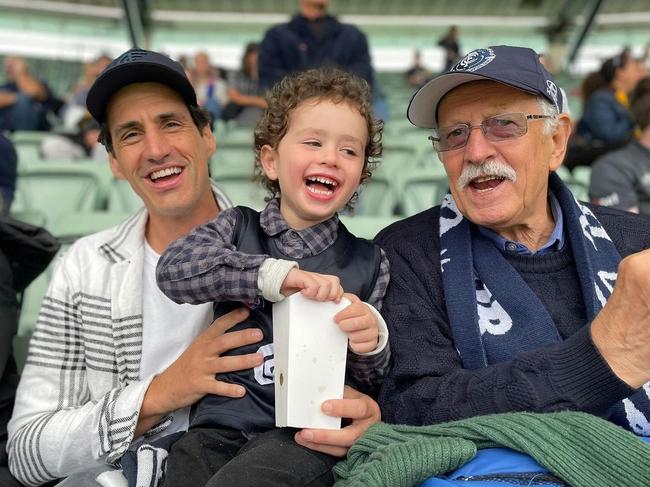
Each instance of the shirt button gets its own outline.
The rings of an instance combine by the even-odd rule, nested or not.
[[[209,264],[208,263],[207,261],[201,261],[199,264],[199,268],[203,270],[207,269]]]
[[[517,249],[517,245],[513,242],[508,242],[506,245],[507,250],[512,251],[516,251]]]

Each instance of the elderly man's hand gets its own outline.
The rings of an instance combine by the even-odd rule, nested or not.
[[[216,374],[249,369],[263,363],[263,356],[258,353],[239,355],[221,356],[224,352],[261,341],[263,337],[260,329],[247,329],[226,333],[229,329],[248,317],[248,311],[242,307],[218,318],[164,371],[153,379],[145,395],[141,409],[136,435],[145,431],[170,412],[193,404],[207,394],[212,394],[230,397],[241,397],[247,392],[243,386],[220,381],[215,378]]]
[[[591,330],[593,342],[616,375],[632,387],[637,388],[650,380],[650,249],[629,256],[622,260],[619,266],[617,281],[612,294],[607,303],[592,323]]]
[[[370,397],[346,385],[343,399],[324,401],[322,408],[326,415],[351,419],[351,423],[340,430],[304,429],[295,434],[295,439],[297,443],[313,450],[340,457],[345,456],[350,446],[360,438],[371,425],[381,420],[381,415],[378,404]]]

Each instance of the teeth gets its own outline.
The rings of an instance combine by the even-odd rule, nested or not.
[[[333,193],[333,191],[331,190],[318,190],[310,186],[307,186],[307,190],[315,194],[325,195],[329,195]]]
[[[178,167],[171,167],[173,168],[169,168],[153,172],[150,176],[151,180],[155,181],[156,179],[174,174],[179,174],[183,171]]]
[[[337,182],[331,179],[324,177],[308,177],[307,180],[329,185],[335,187],[337,186]]]
[[[497,176],[486,176],[484,177],[480,177],[473,180],[474,183],[481,183],[487,181],[489,181],[495,179],[504,179]]]

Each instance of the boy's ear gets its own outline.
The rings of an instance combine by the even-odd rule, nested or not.
[[[269,180],[275,181],[278,179],[277,170],[277,152],[269,145],[263,145],[260,150],[260,160],[263,170]]]

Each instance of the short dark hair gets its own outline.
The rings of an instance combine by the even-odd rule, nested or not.
[[[254,135],[255,155],[255,178],[275,197],[281,193],[279,183],[266,177],[260,159],[260,150],[266,144],[275,149],[286,134],[291,114],[302,102],[310,99],[329,100],[335,103],[345,102],[356,108],[365,120],[369,137],[365,147],[364,162],[360,181],[363,182],[370,177],[374,168],[382,154],[382,139],[383,121],[374,118],[372,107],[370,87],[366,81],[350,73],[334,68],[318,68],[304,71],[288,75],[276,84],[267,92],[266,99],[268,106],[264,111],[255,129]]]
[[[211,126],[211,115],[209,111],[204,108],[190,105],[186,105],[188,109],[194,124],[201,133],[205,127],[209,125]],[[115,156],[112,139],[106,120],[104,120],[100,126],[100,132],[97,139],[106,149],[110,153]]]
[[[642,131],[645,130],[650,124],[650,77],[646,77],[638,82],[630,98],[630,109],[634,119]]]

